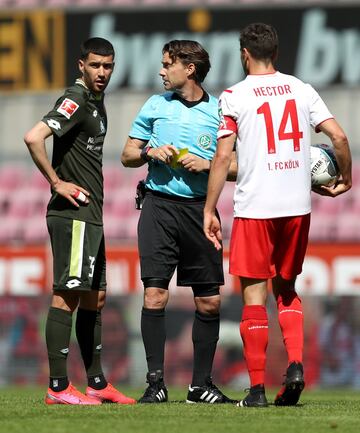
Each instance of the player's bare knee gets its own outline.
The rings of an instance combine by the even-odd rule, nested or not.
[[[105,303],[106,296],[106,292],[103,290],[98,291],[92,290],[93,291],[86,292],[81,295],[80,302],[80,308],[82,308],[88,310],[97,310],[99,311],[104,307]]]
[[[78,294],[74,292],[54,291],[52,298],[51,306],[55,308],[56,308],[71,312],[74,312],[77,307],[78,307],[79,301],[79,296]]]
[[[220,309],[220,303],[221,303],[219,295],[213,295],[215,296],[203,297],[196,297],[195,300],[196,307],[199,312],[203,314],[211,315],[215,315],[219,313]]]
[[[152,287],[154,288],[146,288],[144,292],[144,306],[145,308],[154,309],[160,309],[165,308],[166,305],[168,300],[168,290],[164,289],[156,288]]]
[[[97,310],[100,311],[102,310],[105,305],[106,297],[106,292],[104,291],[99,291],[98,295],[97,306]]]

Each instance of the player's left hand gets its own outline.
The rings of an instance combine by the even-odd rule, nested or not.
[[[350,189],[350,186],[345,184],[342,180],[339,180],[335,185],[330,187],[324,186],[314,186],[312,187],[312,191],[320,195],[324,196],[335,197],[339,195],[344,193]]]
[[[202,158],[190,153],[187,153],[187,154],[179,158],[178,163],[182,165],[182,167],[186,169],[191,172],[198,173],[205,171],[210,169],[210,161]]]
[[[204,212],[204,217],[203,230],[206,237],[209,241],[213,243],[214,247],[219,251],[222,247],[222,243],[221,245],[222,238],[221,227],[220,223],[218,219],[215,214]]]

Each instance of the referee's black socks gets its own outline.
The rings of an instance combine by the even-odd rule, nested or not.
[[[219,339],[220,315],[218,314],[213,315],[203,314],[196,310],[193,324],[192,337],[194,349],[194,359],[192,383],[193,386],[204,386],[206,381],[211,375],[212,367],[218,339]]]
[[[144,344],[149,372],[160,370],[164,371],[164,355],[166,334],[165,325],[165,309],[150,309],[143,307],[141,315],[141,332]]]

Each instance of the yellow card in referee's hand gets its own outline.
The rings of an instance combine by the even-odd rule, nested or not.
[[[188,148],[183,148],[181,149],[177,149],[179,150],[179,154],[177,154],[173,153],[172,161],[171,162],[170,166],[175,169],[177,168],[181,168],[182,166],[178,161],[180,158],[181,157],[185,155],[189,152]]]

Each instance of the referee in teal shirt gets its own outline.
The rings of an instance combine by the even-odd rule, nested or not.
[[[216,135],[219,124],[217,99],[206,92],[201,85],[211,67],[208,54],[198,42],[186,40],[172,40],[163,47],[160,73],[166,93],[152,96],[144,105],[134,121],[121,157],[122,164],[127,167],[139,167],[148,163],[148,173],[145,183],[145,195],[138,227],[138,241],[142,279],[144,286],[144,302],[141,318],[141,329],[148,367],[147,380],[148,386],[143,396],[139,399],[139,403],[159,403],[168,401],[168,393],[164,381],[165,311],[169,296],[168,285],[177,268],[177,285],[191,287],[194,295],[195,309],[192,335],[194,350],[193,375],[186,402],[191,403],[233,403],[212,382],[211,375],[213,360],[219,335],[220,285],[224,284],[222,261],[222,252],[214,249],[203,233],[203,215],[210,164],[216,149]]]

